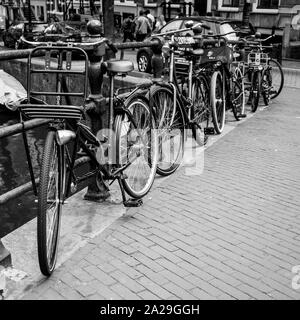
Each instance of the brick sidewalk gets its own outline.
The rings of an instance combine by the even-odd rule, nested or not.
[[[28,292],[22,299],[210,299],[300,299],[300,291],[292,290],[292,267],[300,264],[300,221],[299,217],[300,193],[300,154],[299,143],[300,127],[299,90],[286,88],[274,104],[237,127],[205,151],[205,169],[201,176],[187,176],[182,169],[166,180],[149,195],[141,208],[131,209],[100,235],[74,254],[71,259],[58,268],[50,278]]]

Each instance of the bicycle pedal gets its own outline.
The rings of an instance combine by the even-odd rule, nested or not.
[[[215,133],[214,127],[207,127],[209,128],[204,128],[204,134],[207,135],[214,135]]]
[[[132,198],[130,199],[126,200],[128,201],[123,202],[125,207],[138,207],[142,205],[143,204],[143,200],[141,199],[136,199]]]

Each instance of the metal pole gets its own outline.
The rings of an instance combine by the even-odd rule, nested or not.
[[[31,0],[28,0],[28,7],[29,13],[27,14],[29,14],[28,18],[29,26],[29,32],[32,32],[32,23],[31,8]]]

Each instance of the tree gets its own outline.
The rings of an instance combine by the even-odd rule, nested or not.
[[[103,5],[103,17],[104,31],[105,37],[110,38],[108,39],[114,40],[114,0],[104,0],[102,1]]]

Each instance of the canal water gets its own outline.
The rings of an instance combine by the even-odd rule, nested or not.
[[[22,134],[16,134],[16,135],[0,139],[0,195],[21,185],[30,181],[30,177],[26,157],[23,141]],[[0,239],[6,235],[24,224],[35,217],[37,208],[33,191],[26,194],[3,205],[0,205]],[[46,131],[44,127],[27,131],[28,140],[35,176],[38,177],[42,156],[43,147]],[[18,115],[12,114],[0,113],[0,127],[7,126],[19,122]]]

